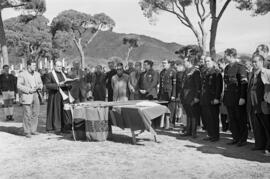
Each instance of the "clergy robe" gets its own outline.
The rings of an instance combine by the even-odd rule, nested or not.
[[[57,83],[52,73],[51,71],[45,78],[45,84],[48,91],[47,115],[46,126],[46,130],[49,131],[58,131],[56,132],[70,130],[71,128],[71,118],[72,120],[71,111],[69,110],[64,110],[64,104],[69,102],[66,100],[64,101],[59,91],[59,88]],[[56,72],[56,74],[58,78],[59,83],[65,80],[61,72]],[[68,94],[69,87],[61,87],[64,93]]]

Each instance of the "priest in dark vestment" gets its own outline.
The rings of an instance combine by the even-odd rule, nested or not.
[[[66,83],[67,79],[65,75],[62,71],[62,62],[60,61],[56,61],[54,68],[54,70],[46,75],[46,77],[44,81],[48,92],[47,115],[46,126],[46,130],[49,132],[57,132],[55,133],[64,132],[68,132],[71,128],[71,120],[72,120],[70,103],[72,103],[74,99],[72,97],[69,92],[70,87],[71,89],[71,85],[70,83]]]

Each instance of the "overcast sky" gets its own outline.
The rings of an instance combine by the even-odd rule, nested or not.
[[[182,44],[193,44],[197,42],[192,32],[178,21],[175,16],[170,15],[166,13],[162,13],[158,16],[155,25],[150,25],[148,19],[144,17],[137,0],[46,0],[47,4],[47,9],[45,16],[51,20],[63,10],[73,9],[87,13],[92,14],[103,12],[113,18],[116,23],[115,32],[143,34],[159,39],[166,42],[176,42]],[[252,53],[258,44],[265,44],[270,45],[270,14],[264,16],[252,17],[250,16],[250,12],[243,12],[235,8],[235,4],[232,3],[228,8],[223,17],[219,25],[216,47],[218,52],[224,51],[225,48],[230,47],[236,48],[239,52]],[[18,15],[18,13],[10,9],[2,12],[4,19]]]

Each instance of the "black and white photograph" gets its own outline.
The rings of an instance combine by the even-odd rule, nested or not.
[[[0,179],[131,179],[263,179],[270,178],[270,0],[0,0]]]

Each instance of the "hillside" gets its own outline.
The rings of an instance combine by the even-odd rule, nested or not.
[[[100,32],[92,42],[90,45],[85,48],[86,63],[89,64],[105,63],[105,61],[111,57],[119,57],[125,60],[128,47],[127,45],[122,44],[122,39],[131,34],[124,34],[112,32]],[[141,45],[133,50],[130,55],[130,59],[134,61],[139,61],[145,59],[151,59],[155,61],[159,61],[165,58],[172,59],[176,59],[177,57],[174,52],[179,49],[181,45],[174,43],[166,43],[154,38],[148,37],[148,36],[132,34],[132,36],[138,38]],[[69,61],[73,61],[74,59],[79,60],[79,54],[76,48],[73,45],[73,48],[65,52],[64,57]]]

